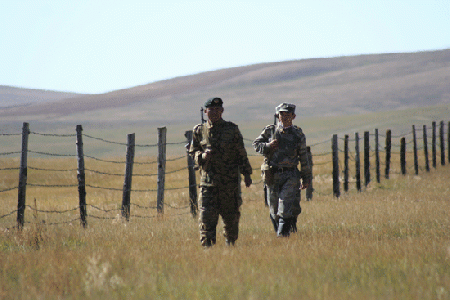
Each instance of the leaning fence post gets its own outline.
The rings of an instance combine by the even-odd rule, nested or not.
[[[436,168],[437,163],[436,160],[437,160],[436,153],[436,123],[434,120],[432,123],[432,164],[433,168]]]
[[[132,186],[132,179],[133,167],[135,152],[135,134],[127,134],[127,142],[126,163],[125,176],[123,188],[123,195],[121,212],[123,217],[128,221],[130,217],[130,198]]]
[[[87,225],[86,217],[87,213],[86,212],[86,199],[85,176],[85,170],[84,157],[82,137],[82,130],[83,130],[81,125],[76,125],[76,136],[77,158],[77,162],[78,166],[77,171],[78,186],[79,198],[79,204],[81,224],[85,229]]]
[[[402,137],[401,139],[400,156],[401,172],[404,176],[406,173],[406,141],[405,137]]]
[[[429,172],[430,170],[429,162],[428,151],[427,133],[427,129],[426,125],[423,125],[423,143],[424,149],[425,165],[426,171]]]
[[[164,196],[165,178],[166,156],[166,134],[167,130],[165,126],[161,128],[158,128],[158,155],[157,159],[158,167],[157,192],[157,212],[162,215],[164,211]]]
[[[20,168],[19,174],[18,197],[17,223],[19,229],[22,229],[24,224],[24,218],[26,198],[27,173],[27,165],[28,143],[28,137],[30,133],[29,128],[29,123],[24,122],[22,130],[22,150]]]
[[[344,142],[344,182],[343,187],[344,185],[344,191],[346,192],[348,191],[349,177],[349,167],[348,163],[349,159],[349,144],[348,146],[349,140],[349,135],[345,135]]]
[[[189,190],[190,208],[192,216],[195,217],[197,214],[198,207],[197,202],[197,195],[196,178],[194,166],[194,160],[188,151],[191,143],[192,142],[193,132],[194,131],[190,130],[185,132],[185,137],[187,138],[187,142],[186,146],[187,150],[187,162],[188,166],[189,182]]]
[[[389,179],[390,168],[391,156],[391,131],[390,129],[386,131],[385,150],[386,151],[385,172],[385,178],[388,179]]]
[[[379,138],[378,129],[375,129],[375,155],[376,173],[376,178],[378,183],[380,183],[380,166],[379,149]]]
[[[440,123],[440,141],[441,159],[441,165],[444,166],[445,164],[445,148],[444,131],[444,123],[442,120]]]
[[[340,195],[339,180],[339,168],[338,147],[338,138],[337,134],[334,134],[332,140],[332,147],[333,167],[333,193],[335,197],[339,197]]]
[[[355,135],[355,169],[356,185],[357,191],[361,192],[361,182],[360,161],[360,157],[359,138],[359,133],[356,132]]]
[[[417,142],[416,138],[416,134],[415,125],[412,125],[413,141],[414,160],[415,175],[418,175],[419,171],[418,164]]]

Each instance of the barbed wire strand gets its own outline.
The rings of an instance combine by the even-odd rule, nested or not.
[[[28,153],[38,154],[43,155],[52,156],[69,157],[76,157],[76,155],[72,154],[59,154],[55,153],[43,152],[38,151],[28,150]]]
[[[44,171],[61,172],[73,172],[79,170],[77,169],[50,169],[40,168],[29,166],[26,168],[33,170]],[[19,167],[18,169],[20,169]]]
[[[2,192],[12,191],[10,190],[18,189],[18,186],[14,186],[16,187],[9,188],[2,190],[0,190],[0,194]]]
[[[9,133],[0,133],[0,136],[19,136],[23,134],[21,133],[13,133],[15,134]]]
[[[23,152],[21,151],[16,151],[12,152],[6,152],[0,153],[0,155],[4,155],[19,154]]]
[[[34,132],[31,131],[30,134],[38,135],[42,136],[46,136],[61,137],[74,137],[77,135],[75,134],[49,134]]]
[[[45,210],[37,209],[29,205],[26,205],[26,207],[27,207],[33,211],[44,213],[57,213],[61,214],[74,211],[79,209],[81,207],[79,206],[78,206],[74,208],[60,211],[54,210]]]
[[[2,219],[17,212],[18,210],[17,209],[12,211],[11,212],[0,216],[0,219]]]

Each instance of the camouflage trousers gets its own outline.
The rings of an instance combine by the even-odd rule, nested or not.
[[[270,213],[272,218],[277,221],[280,218],[286,219],[295,218],[301,213],[300,200],[301,195],[300,186],[300,172],[296,169],[274,173],[274,181],[272,185],[267,186],[267,203],[270,209]]]
[[[233,244],[238,238],[240,213],[239,208],[242,202],[240,194],[237,185],[227,186],[201,187],[201,190],[198,201],[199,207],[199,217],[200,239],[203,246],[211,246],[216,243],[216,229],[218,222],[219,216],[221,216],[224,224],[223,233],[227,243]]]

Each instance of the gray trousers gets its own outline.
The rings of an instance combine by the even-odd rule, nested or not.
[[[274,220],[278,220],[280,218],[286,219],[295,218],[301,213],[300,200],[301,195],[300,188],[300,172],[296,169],[282,172],[276,172],[274,175],[274,180],[273,184],[268,186],[267,191],[267,202],[269,206],[271,215]]]

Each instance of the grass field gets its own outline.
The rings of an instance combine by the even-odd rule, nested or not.
[[[315,167],[315,194],[312,202],[302,201],[303,211],[299,219],[298,232],[289,238],[276,238],[262,199],[263,194],[258,171],[253,174],[254,185],[248,189],[244,188],[240,236],[235,247],[226,247],[219,222],[217,246],[205,251],[200,246],[197,221],[189,212],[187,189],[169,190],[166,194],[164,216],[158,216],[154,207],[156,200],[154,192],[133,193],[130,223],[120,219],[121,191],[87,188],[88,218],[88,227],[84,230],[79,224],[77,187],[28,187],[24,231],[15,230],[15,213],[0,219],[0,299],[328,299],[450,299],[450,191],[448,185],[450,170],[448,166],[439,166],[428,173],[422,171],[418,176],[393,174],[389,180],[383,179],[380,184],[372,182],[359,193],[354,188],[337,199],[331,196],[331,176],[330,163]],[[67,185],[76,184],[76,171],[49,172],[29,169],[28,181],[36,184]],[[122,189],[123,177],[87,173],[87,181],[90,185]],[[59,158],[55,159],[31,159],[28,164],[39,168],[75,169],[73,159]],[[17,208],[17,189],[0,194],[0,217]],[[186,187],[187,171],[168,174],[166,188]],[[18,171],[1,171],[0,190],[17,185]],[[133,189],[153,189],[156,185],[156,177],[134,177]],[[100,163],[86,164],[91,168],[122,175],[125,166]],[[1,159],[3,168],[18,167],[18,159]],[[136,165],[134,173],[154,173],[155,164],[149,168]],[[168,162],[168,171],[177,170],[179,162]],[[257,169],[261,157],[251,157],[253,167]]]

